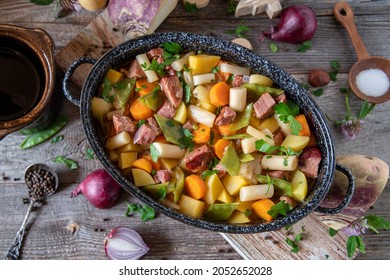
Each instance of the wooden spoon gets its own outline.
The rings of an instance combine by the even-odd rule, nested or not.
[[[383,71],[390,80],[390,61],[386,59],[369,55],[357,30],[354,20],[354,15],[353,11],[348,3],[342,2],[336,4],[334,8],[334,17],[347,29],[359,61],[350,69],[349,76],[349,85],[351,89],[358,97],[371,103],[377,103],[375,104],[383,103],[390,100],[390,88],[388,88],[387,92],[379,96],[369,96],[360,91],[356,83],[356,76],[362,71],[370,69],[378,69]]]

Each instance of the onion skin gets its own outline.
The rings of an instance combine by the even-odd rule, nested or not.
[[[116,227],[109,232],[104,241],[104,247],[106,256],[111,260],[137,260],[149,252],[149,248],[144,242],[141,236],[134,230],[130,228],[126,227]]]
[[[313,38],[317,28],[317,22],[316,15],[313,9],[309,7],[302,5],[294,5],[287,8],[282,11],[278,25],[276,28],[272,28],[271,32],[263,32],[263,35],[269,37],[273,40],[296,44],[300,44]]]
[[[87,199],[94,207],[102,209],[106,209],[110,208],[114,206],[118,200],[122,192],[122,188],[108,173],[105,169],[99,169],[90,173],[71,193],[71,197],[74,197],[81,193],[87,198]]]

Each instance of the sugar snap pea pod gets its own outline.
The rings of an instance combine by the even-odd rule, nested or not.
[[[292,196],[292,184],[289,182],[285,180],[277,178],[267,176],[263,175],[257,175],[257,179],[259,183],[264,184],[268,183],[274,185],[274,190],[276,195],[280,196],[282,195],[286,195],[290,197]]]
[[[236,208],[237,208],[239,204],[240,203],[237,202],[233,203],[213,204],[204,212],[203,217],[209,220],[214,220],[223,221],[228,219]]]
[[[172,191],[174,196],[174,203],[178,203],[181,197],[184,187],[185,174],[184,173],[181,168],[177,167],[175,168],[174,168],[171,175],[172,175],[172,179],[171,179],[167,188],[168,188],[168,192]]]
[[[152,185],[148,185],[143,187],[143,190],[152,196],[152,197],[156,199],[165,198],[167,191],[168,182],[164,183],[161,183]]]
[[[249,125],[253,110],[253,103],[251,103],[247,105],[244,111],[238,114],[234,121],[230,124],[229,129],[229,130],[233,131],[238,130]]]
[[[159,115],[155,114],[155,118],[165,137],[168,141],[174,144],[179,145],[179,139],[182,138],[182,131],[183,129],[181,124],[175,120],[166,118],[166,117]]]
[[[67,119],[63,116],[59,116],[51,125],[44,130],[38,132],[30,135],[26,138],[24,140],[20,145],[19,147],[22,149],[27,149],[42,143],[47,140],[49,139],[56,134],[66,125],[67,121]]]
[[[163,98],[162,94],[157,91],[154,91],[138,98],[139,101],[151,109],[151,110],[156,111],[161,106]]]
[[[271,96],[275,97],[283,93],[284,91],[281,89],[270,87],[260,85],[255,83],[250,83],[252,84],[243,84],[242,86],[246,88],[247,90],[248,96],[252,98],[259,98],[263,93],[268,92]]]
[[[226,149],[220,162],[231,176],[236,176],[239,174],[240,166],[240,161],[235,149],[234,146],[233,142],[231,142]]]
[[[136,79],[132,78],[127,78],[118,82],[114,85],[116,95],[119,102],[121,109],[125,109],[129,98],[132,96],[134,91]]]

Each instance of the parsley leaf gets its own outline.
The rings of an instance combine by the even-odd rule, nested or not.
[[[136,127],[139,128],[144,124],[146,124],[147,121],[145,120],[140,120],[136,123]]]
[[[286,240],[285,240],[288,245],[291,246],[291,252],[296,253],[299,251],[299,248],[295,241],[291,240],[290,238],[286,238]]]
[[[183,136],[178,139],[179,145],[180,148],[183,149],[188,148],[186,149],[192,150],[194,146],[193,138],[195,137],[193,135],[188,129],[184,128],[180,128],[179,132]]]
[[[329,230],[329,235],[332,237],[336,235],[338,231],[330,227]]]
[[[297,121],[294,117],[298,115],[300,110],[299,106],[294,103],[291,101],[287,102],[281,102],[275,105],[274,107],[275,113],[279,115],[279,119],[284,123],[286,123],[290,122],[290,127],[292,130],[292,134],[297,135],[299,134],[299,132],[302,128],[301,124]]]
[[[186,1],[184,4],[184,8],[187,13],[194,13],[198,11],[197,5],[195,3],[191,4],[190,2]]]
[[[105,78],[104,80],[102,93],[102,97],[106,102],[111,103],[114,101],[114,95],[111,95],[112,87],[112,85],[108,78]]]
[[[291,205],[287,203],[283,200],[281,200],[281,201],[271,207],[271,209],[267,212],[271,217],[275,218],[279,215],[287,216],[287,212],[291,211],[293,209]]]
[[[30,0],[30,2],[34,4],[43,6],[48,5],[49,5],[55,1],[53,0]]]
[[[67,158],[63,156],[58,156],[53,159],[53,162],[57,163],[61,163],[66,165],[69,169],[74,170],[78,169],[79,167],[76,161]]]
[[[236,34],[238,37],[245,38],[245,36],[246,35],[242,34],[248,31],[252,29],[244,24],[243,26],[244,20],[239,23],[235,30],[228,30],[227,33],[230,34]]]
[[[218,170],[208,170],[204,171],[201,175],[201,177],[204,181],[205,178],[214,174],[217,174],[218,172]]]
[[[288,120],[290,123],[290,127],[292,131],[290,132],[294,135],[298,135],[299,133],[302,129],[302,125],[291,115],[288,116]]]
[[[236,2],[238,1],[230,0],[228,2],[228,6],[226,10],[226,13],[229,14],[235,14],[236,8],[238,3]]]
[[[311,92],[312,94],[313,95],[318,97],[322,95],[323,95],[324,90],[322,89],[324,88],[320,88],[318,89],[317,89]]]
[[[94,159],[94,153],[92,149],[91,148],[87,148],[86,151],[86,156],[85,158],[90,160]]]
[[[64,139],[64,135],[60,135],[53,137],[50,142],[53,143],[57,143],[63,140]]]
[[[161,46],[164,50],[172,54],[179,54],[182,50],[182,46],[180,44],[173,42],[166,42],[161,45]]]
[[[270,154],[278,150],[279,150],[279,146],[273,146],[269,144],[265,141],[262,139],[255,141],[255,146],[258,151],[265,153]]]
[[[332,71],[330,72],[329,73],[330,80],[335,81],[337,80],[337,75],[340,69],[340,65],[338,61],[334,60],[330,61],[330,64]]]
[[[296,52],[305,52],[310,49],[311,49],[312,45],[311,41],[306,41],[304,42],[298,46],[296,50],[298,51]]]
[[[274,43],[270,43],[269,46],[270,50],[275,53],[278,51],[278,48],[276,44]]]
[[[137,213],[141,214],[141,220],[144,221],[151,220],[155,218],[155,211],[150,206],[146,205],[142,205],[135,203],[128,203],[128,206],[125,215],[128,216],[132,213]]]
[[[377,215],[367,215],[363,217],[366,219],[367,225],[370,229],[377,233],[378,233],[378,230],[390,230],[390,222],[381,217]]]

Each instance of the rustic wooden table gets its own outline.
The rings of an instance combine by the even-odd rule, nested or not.
[[[68,124],[61,133],[65,136],[64,141],[54,144],[47,142],[24,152],[18,146],[24,137],[18,133],[11,134],[0,142],[0,225],[0,254],[5,254],[20,226],[28,206],[23,200],[27,193],[23,180],[24,169],[31,163],[42,162],[54,167],[59,173],[60,182],[59,192],[50,197],[44,205],[37,205],[31,215],[21,253],[22,259],[104,259],[103,239],[109,230],[117,226],[130,226],[139,232],[151,249],[144,259],[241,259],[241,255],[232,248],[219,234],[188,226],[161,215],[152,221],[141,222],[139,216],[125,217],[126,203],[137,200],[125,193],[119,204],[108,210],[102,210],[92,207],[83,196],[70,199],[70,192],[90,172],[102,166],[98,160],[85,159],[88,144],[81,126],[78,108],[64,100],[61,113],[68,118]],[[187,31],[216,36],[229,40],[235,37],[227,32],[236,28],[242,21],[251,29],[245,33],[253,45],[254,51],[265,56],[279,65],[301,82],[307,82],[307,73],[314,68],[321,68],[330,71],[329,61],[337,60],[341,66],[337,81],[326,86],[323,95],[315,98],[323,111],[333,119],[342,119],[345,113],[344,98],[339,89],[347,86],[347,73],[357,59],[346,30],[333,18],[333,6],[337,1],[287,1],[282,5],[307,4],[317,12],[318,29],[312,41],[312,48],[304,53],[297,53],[295,45],[278,43],[279,52],[270,52],[268,39],[259,43],[258,38],[261,31],[269,29],[278,19],[270,20],[265,14],[238,18],[226,13],[229,1],[213,0],[208,7],[191,14],[186,13],[180,0],[175,10],[156,32],[167,31]],[[57,53],[69,43],[75,35],[96,17],[99,13],[79,12],[60,19],[53,18],[53,6],[36,6],[25,0],[6,1],[2,0],[0,4],[0,22],[46,30],[54,38]],[[390,164],[390,150],[387,145],[390,134],[389,102],[376,107],[365,121],[360,135],[353,142],[345,140],[337,129],[332,126],[337,155],[359,153],[378,157]],[[390,1],[349,1],[355,13],[355,21],[369,53],[390,59]],[[367,253],[358,255],[357,259],[390,259],[390,231],[378,234],[369,233],[364,236]],[[383,193],[369,213],[377,214],[389,219],[390,188],[388,183]],[[78,161],[80,169],[73,171],[51,161],[60,154]],[[356,113],[361,102],[355,97],[351,96],[351,109]]]

